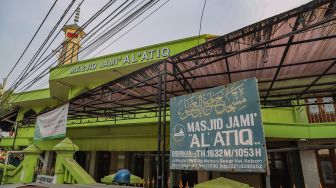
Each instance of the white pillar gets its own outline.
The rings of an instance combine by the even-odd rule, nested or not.
[[[151,157],[147,155],[145,155],[144,158],[144,174],[143,172],[144,176],[143,174],[144,177],[142,178],[147,179],[149,176],[149,179],[150,177],[151,179],[150,174],[151,160],[150,162]]]
[[[120,169],[126,168],[125,165],[125,153],[118,153],[118,161],[117,168]]]
[[[96,161],[97,152],[95,151],[91,151],[90,158],[90,162],[89,173],[91,177],[95,178]]]
[[[308,150],[304,151],[300,151],[301,164],[302,168],[303,175],[304,181],[306,188],[311,188],[320,187],[320,182],[318,168],[316,160],[315,152],[312,150]]]
[[[50,171],[52,167],[53,158],[54,156],[52,155],[54,155],[53,151],[46,151],[45,154],[43,162],[42,171],[41,169],[41,174],[49,175],[46,173],[50,173],[52,171]]]
[[[85,152],[85,157],[86,155],[85,160],[85,171],[89,173],[90,165],[91,152]]]
[[[111,153],[110,166],[110,174],[112,174],[116,172],[117,172],[118,168],[118,153],[116,152],[109,152]]]

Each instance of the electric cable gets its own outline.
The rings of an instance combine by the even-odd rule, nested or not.
[[[108,22],[102,25],[99,29],[103,28],[104,27],[115,18],[123,11],[136,1],[133,0],[132,2],[127,5],[118,13],[116,14],[118,15],[113,16]],[[95,35],[91,35],[89,38],[85,38],[85,41],[84,39],[83,44],[89,41],[89,39],[93,37]],[[117,10],[123,6],[125,4],[123,4],[116,9]],[[97,41],[95,40],[93,41],[88,45],[95,43],[93,42]],[[111,13],[109,16],[110,16],[113,14]],[[125,3],[128,1],[123,2]],[[99,31],[95,32],[96,33]],[[100,38],[99,36],[98,38]]]
[[[115,1],[112,1],[112,0],[107,3],[98,11],[88,20],[85,23],[82,27],[84,28],[89,24],[103,12],[115,2]],[[42,65],[43,61],[45,63],[52,58],[55,54],[55,52],[52,52],[40,62]],[[17,83],[12,84],[11,88],[12,90],[16,89],[21,82]],[[60,45],[59,45],[56,51],[60,50],[63,46],[62,44]],[[74,37],[72,37],[63,43],[67,43],[66,44]],[[80,28],[78,28],[75,33],[76,35],[79,32]]]
[[[204,0],[203,8],[202,11],[199,25],[198,40],[198,46],[200,43],[200,35],[202,27],[202,22],[205,8],[207,1],[208,0]]]
[[[123,34],[116,39],[114,40],[103,49],[99,51],[99,52],[94,55],[94,57],[103,51],[107,48],[109,47],[116,42],[125,35],[131,31],[136,27],[146,20],[149,17],[162,7],[171,0],[168,0],[166,1],[152,12],[139,22],[133,26],[133,27],[128,30]]]
[[[5,78],[6,80],[16,67],[24,55],[31,44],[35,38],[37,34],[47,18],[54,7],[56,3],[59,0],[55,0],[53,4],[49,10],[47,14],[40,25],[39,26],[37,30],[28,44],[22,53],[19,58],[10,71]]]
[[[97,42],[93,48],[94,50],[98,48],[101,45],[105,43],[113,36],[126,26],[131,22],[140,16],[146,11],[150,8],[156,4],[149,4],[152,2],[149,2],[144,5],[121,22],[115,27],[109,31],[108,30],[107,34],[97,39],[95,42]],[[92,49],[91,50],[89,53],[93,53]],[[154,3],[157,3],[159,1],[154,1]]]
[[[27,87],[23,90],[27,90],[29,87],[30,86],[35,82],[42,78],[43,77],[50,72],[46,72],[46,73],[41,75],[41,74],[30,82],[30,83],[27,84],[23,87]],[[80,51],[86,50],[84,49]]]
[[[38,76],[38,77],[33,80],[33,82],[41,78],[41,75]],[[133,18],[132,20],[134,20]],[[156,11],[156,10],[155,9],[155,11]],[[129,19],[130,19],[130,18],[129,17]],[[43,75],[42,74],[42,76],[43,76]]]
[[[142,3],[145,1],[143,0],[142,2],[138,4],[134,7],[128,12],[121,17],[108,27],[102,32],[97,36],[97,38],[101,38],[104,34],[105,36],[108,30],[109,31],[111,28],[111,27],[115,25],[115,23],[118,23],[121,19],[125,17],[125,15],[126,15],[132,11]],[[120,13],[118,14],[109,20],[108,22],[112,21],[113,19],[117,17]],[[102,25],[100,29],[101,29],[105,26],[107,25]],[[89,41],[91,43],[96,39]],[[124,9],[128,8],[129,7],[125,7]],[[86,42],[88,41],[84,41],[84,43]]]
[[[93,16],[81,27],[84,28],[87,26],[96,18],[104,11],[116,1],[111,1],[108,3],[102,8]],[[32,80],[29,84],[36,81],[43,77],[43,76],[45,76],[40,74],[39,76]],[[51,53],[51,57],[50,55],[41,61],[45,61],[46,64],[46,60],[49,60],[54,54],[55,53]],[[23,90],[27,90],[28,88],[28,87],[25,86],[29,85],[27,83],[24,87],[26,87],[25,89]],[[65,42],[69,42],[72,38],[68,38],[70,39],[69,40]],[[60,45],[59,48],[60,48],[64,45]],[[46,70],[51,67],[50,65]],[[77,33],[79,30],[79,29],[75,32]],[[47,73],[49,73],[48,71]]]
[[[141,0],[143,1],[139,3],[128,12],[121,17],[117,20],[115,21],[116,23],[120,21],[122,19],[131,11],[132,11],[145,1],[146,0]],[[99,34],[98,35],[97,37],[101,37],[106,32],[111,29],[112,26],[116,26],[115,25],[114,23],[112,24],[105,29]],[[91,40],[90,42],[92,42]]]
[[[171,0],[168,0],[166,1],[152,12],[139,22],[133,26],[133,27],[128,30],[123,34],[116,39],[114,40],[110,43],[104,48],[95,54],[94,57],[96,56],[103,51],[109,47],[120,39],[125,35],[131,31],[136,27],[139,25],[152,15],[167,3]]]
[[[45,73],[44,75],[40,75],[36,78],[31,81],[32,82],[38,81],[39,79],[45,76]],[[52,66],[51,64],[45,71]],[[102,23],[103,23],[104,19],[103,21],[101,21],[98,25]],[[88,34],[92,32],[94,30],[91,30]],[[67,56],[66,59],[70,57],[69,56]],[[50,58],[48,60],[52,57],[50,55]],[[115,1],[116,0],[112,1],[115,2]],[[71,57],[70,58],[74,57],[73,56]],[[28,85],[27,83],[26,86]],[[29,88],[25,89],[26,90]],[[92,37],[91,35],[90,37]],[[41,68],[40,66],[39,68]],[[47,73],[49,73],[48,71]]]
[[[27,72],[30,67],[45,46],[46,44],[54,33],[61,22],[65,16],[74,4],[75,0],[72,0],[70,4],[66,9],[59,20],[58,21],[48,35],[40,47],[34,55],[32,59],[30,60],[28,64],[16,79],[14,82],[16,82],[19,78],[19,80],[24,79]],[[61,32],[59,31],[57,35]]]

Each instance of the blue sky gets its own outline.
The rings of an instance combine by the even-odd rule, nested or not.
[[[148,45],[191,36],[198,35],[200,17],[203,6],[204,0],[170,0],[166,5],[144,22],[101,53],[98,56],[131,49]],[[0,55],[1,59],[0,66],[0,79],[5,77],[18,59],[54,1],[50,0],[0,0]],[[308,2],[308,0],[208,0],[205,8],[201,33],[222,35],[258,21],[296,7]],[[9,78],[8,83],[12,83],[39,47],[71,0],[59,0],[29,49],[22,60]],[[85,0],[81,8],[81,12],[79,26],[83,23],[108,1],[106,0]],[[62,33],[57,39],[55,44],[52,49],[56,48],[63,40]],[[43,82],[33,88],[47,87],[48,83],[46,78]],[[95,22],[103,19],[104,15]],[[90,26],[86,29],[91,30]]]

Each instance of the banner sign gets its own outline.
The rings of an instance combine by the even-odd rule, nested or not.
[[[186,95],[173,98],[170,101],[170,169],[185,170],[231,171],[240,172],[266,172],[266,161],[267,163],[265,140],[263,130],[259,97],[256,78],[252,78],[230,84]]]
[[[68,103],[58,108],[38,116],[37,115],[36,122],[34,140],[55,138],[64,137],[66,133],[66,129],[68,110],[69,105]]]

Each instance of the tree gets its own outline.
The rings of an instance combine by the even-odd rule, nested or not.
[[[0,116],[1,116],[7,113],[12,109],[12,105],[10,104],[9,99],[13,92],[10,90],[5,90],[4,85],[5,85],[5,81],[2,83],[0,83]]]

